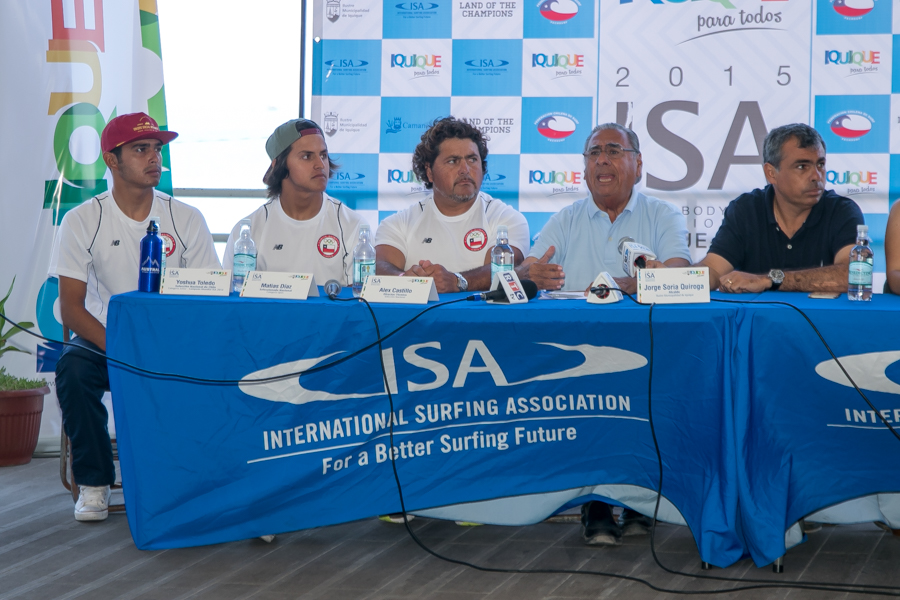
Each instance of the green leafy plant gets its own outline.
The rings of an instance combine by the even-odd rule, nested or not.
[[[46,379],[30,379],[14,376],[6,372],[5,367],[0,367],[0,391],[8,391],[32,389],[41,388],[47,385]]]
[[[42,379],[29,379],[15,376],[7,373],[5,367],[0,367],[0,391],[6,391],[41,388],[47,385],[46,380]],[[22,350],[7,343],[14,334],[22,332],[18,327],[11,326],[3,332],[5,322],[0,323],[0,357],[7,352],[18,352],[31,353],[26,350]],[[15,281],[15,276],[7,293],[0,302],[0,313],[5,314],[5,303],[11,295]],[[35,325],[30,322],[22,322],[17,324],[23,328],[30,328]]]
[[[21,330],[11,325],[4,333],[3,329],[5,321],[0,324],[0,358],[5,353],[11,351],[29,353],[28,351],[20,349],[8,344],[8,340],[17,333],[21,332]],[[15,281],[15,275],[6,296],[0,302],[0,313],[5,314],[5,303],[11,295]],[[23,328],[30,328],[35,325],[31,322],[22,322],[17,324]]]

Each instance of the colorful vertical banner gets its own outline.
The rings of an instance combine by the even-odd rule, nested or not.
[[[58,306],[58,280],[47,276],[51,248],[56,229],[67,211],[108,188],[108,173],[100,152],[100,135],[106,123],[116,115],[139,111],[148,112],[164,130],[167,124],[157,7],[155,0],[112,1],[108,0],[14,0],[0,4],[0,79],[7,84],[0,96],[0,175],[5,184],[0,201],[0,284],[4,294],[15,276],[15,287],[6,307],[8,316],[17,321],[32,321],[42,335],[59,341],[63,335]],[[46,378],[52,382],[60,346],[40,341],[23,333],[12,338],[11,343],[28,353],[6,353],[2,364],[14,375]],[[60,420],[55,394],[46,397],[39,449],[58,448]],[[171,193],[172,186],[168,146],[163,149],[163,175],[159,189]]]

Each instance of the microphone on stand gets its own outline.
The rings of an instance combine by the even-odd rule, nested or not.
[[[654,260],[658,257],[647,247],[634,241],[633,238],[627,236],[620,239],[618,245],[618,249],[623,258],[623,268],[630,277],[635,277],[638,269],[646,268],[646,260]]]

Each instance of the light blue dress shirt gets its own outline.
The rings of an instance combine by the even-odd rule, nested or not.
[[[614,277],[627,277],[617,245],[622,237],[629,237],[651,249],[662,262],[674,258],[682,258],[691,262],[687,241],[686,219],[677,208],[669,203],[633,190],[631,198],[621,214],[612,223],[606,212],[600,210],[590,196],[577,201],[551,217],[542,230],[529,255],[537,259],[541,258],[550,246],[555,246],[555,253],[549,262],[562,265],[566,277],[563,291],[585,290],[600,272],[607,271]]]

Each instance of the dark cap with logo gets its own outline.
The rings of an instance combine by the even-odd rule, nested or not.
[[[118,116],[111,120],[104,129],[101,136],[101,148],[103,152],[109,152],[123,145],[137,140],[148,139],[157,139],[165,145],[179,136],[176,132],[161,130],[155,120],[144,113],[131,113]]]
[[[281,125],[271,134],[266,143],[266,150],[269,158],[273,160],[292,145],[297,140],[306,135],[318,135],[324,137],[322,130],[318,124],[311,120],[305,119],[294,119]]]

